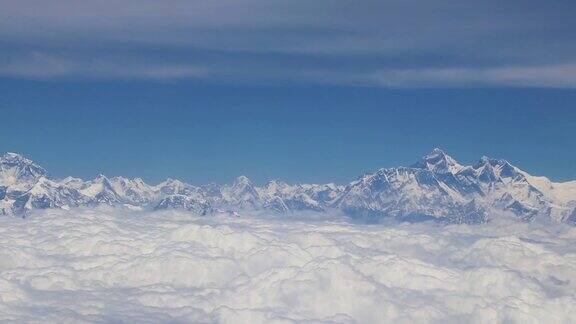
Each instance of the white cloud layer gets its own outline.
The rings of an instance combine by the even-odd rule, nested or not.
[[[561,225],[513,223],[441,226],[431,224],[357,225],[337,220],[309,221],[217,216],[213,218],[199,218],[180,212],[146,213],[106,210],[66,211],[48,210],[27,219],[0,218],[0,319],[15,322],[111,322],[280,323],[303,322],[364,323],[396,322],[488,323],[501,322],[526,323],[569,323],[576,311],[576,228]]]

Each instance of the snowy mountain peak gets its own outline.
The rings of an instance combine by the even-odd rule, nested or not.
[[[180,180],[169,178],[168,179],[161,183],[156,186],[155,187],[157,191],[164,195],[171,195],[185,192],[186,190],[189,186]]]
[[[0,164],[4,166],[4,165],[9,166],[32,166],[38,169],[43,169],[31,160],[27,158],[22,155],[16,153],[8,152],[3,155],[0,159]]]
[[[241,175],[236,178],[234,182],[234,186],[245,186],[250,185],[252,184],[250,180],[247,176]]]
[[[428,155],[427,153],[427,156],[438,155],[446,155],[445,151],[443,149],[436,147],[435,148],[434,147]]]
[[[235,180],[230,188],[230,189],[233,194],[240,195],[248,194],[254,196],[258,196],[258,194],[254,186],[248,177],[244,176],[240,176],[235,179]]]
[[[486,156],[482,156],[478,163],[472,167],[480,179],[484,181],[492,181],[503,178],[512,178],[517,177],[522,175],[519,169],[510,164],[507,160],[490,158]]]
[[[26,159],[21,155],[16,153],[10,152],[6,152],[1,158],[2,160],[19,159]]]
[[[25,157],[24,155],[12,152],[7,152],[2,156],[0,157],[0,161],[6,162],[10,161],[11,162],[18,162],[26,164],[33,164],[35,163],[31,160]]]
[[[138,177],[137,178],[133,178],[132,180],[134,183],[141,184],[145,184],[145,182],[142,178]]]
[[[455,174],[463,169],[464,167],[458,163],[455,159],[445,153],[442,149],[438,148],[434,148],[431,152],[427,154],[424,157],[412,166],[416,168],[426,169],[432,172],[437,173],[450,173]]]
[[[265,186],[255,186],[246,175],[238,177],[232,184],[193,186],[175,179],[169,179],[155,186],[148,185],[141,178],[107,177],[102,174],[89,181],[69,177],[59,181],[46,176],[46,171],[21,155],[8,153],[0,157],[0,214],[24,214],[34,209],[47,208],[65,208],[105,204],[122,206],[128,208],[168,209],[174,208],[189,210],[202,215],[209,214],[216,210],[234,211],[262,211],[284,213],[296,211],[316,211],[338,210],[352,217],[360,217],[370,221],[379,221],[385,218],[393,218],[410,221],[431,219],[460,223],[478,223],[503,214],[515,216],[524,220],[531,220],[537,217],[547,217],[557,221],[576,222],[576,182],[555,183],[544,177],[535,177],[511,165],[508,161],[495,159],[484,156],[473,166],[463,166],[437,147],[411,167],[402,167],[382,169],[366,174],[345,186],[330,184],[299,184],[291,185],[281,181],[269,181]]]
[[[476,164],[475,169],[478,166],[486,165],[490,165],[494,167],[499,166],[512,165],[506,160],[502,159],[498,159],[486,156],[482,156],[478,162]]]
[[[278,192],[282,189],[288,186],[283,182],[276,180],[269,180],[264,187],[268,193],[274,193]]]
[[[20,154],[12,153],[5,153],[0,159],[0,186],[2,184],[19,186],[21,188],[28,188],[34,184],[39,178],[48,176],[48,174],[46,170]]]
[[[494,159],[493,159],[485,155],[483,155],[479,160],[478,164],[490,164],[491,159],[492,160],[496,160]]]
[[[103,174],[99,174],[90,182],[95,183],[106,184],[110,184],[110,179],[106,176]]]

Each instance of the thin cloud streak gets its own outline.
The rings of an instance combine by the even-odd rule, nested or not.
[[[468,87],[483,86],[576,88],[576,63],[545,66],[514,66],[494,68],[438,68],[369,70],[357,72],[327,68],[294,69],[275,65],[268,66],[264,69],[257,66],[222,66],[211,64],[202,66],[184,62],[156,61],[127,56],[86,59],[82,57],[60,57],[42,53],[35,53],[23,58],[12,59],[0,64],[0,75],[44,80],[68,78],[163,80],[187,80],[194,79],[215,82],[253,83],[267,82],[325,84],[398,88]]]
[[[576,88],[576,63],[572,64],[568,64],[545,66],[517,66],[494,68],[460,68],[426,69],[392,70],[380,72],[375,74],[374,79],[377,83],[383,86],[394,87],[406,87],[463,86],[494,85],[520,87],[542,87],[565,88]]]
[[[135,79],[166,80],[200,78],[206,75],[206,69],[198,66],[178,64],[166,62],[150,62],[129,58],[124,58],[119,60],[105,59],[96,59],[90,60],[60,57],[38,53],[34,53],[24,58],[11,60],[6,63],[0,63],[0,75],[12,77],[19,77],[35,79],[51,79],[79,77],[83,78],[106,79]]]
[[[287,82],[398,87],[513,86],[574,87],[573,59],[576,55],[573,33],[576,23],[569,14],[576,6],[537,0],[529,0],[522,4],[489,0],[481,3],[465,3],[448,0],[436,1],[415,0],[363,1],[356,4],[341,0],[312,2],[297,0],[288,2],[255,0],[243,1],[164,1],[138,0],[84,2],[56,0],[47,5],[44,0],[0,1],[0,76],[21,78],[81,78],[177,80],[194,78],[214,82],[237,82],[250,83]],[[310,61],[322,62],[315,66]]]

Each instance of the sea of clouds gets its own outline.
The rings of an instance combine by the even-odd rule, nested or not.
[[[18,322],[183,323],[381,323],[385,322],[404,323],[487,323],[502,322],[525,323],[566,323],[575,321],[576,307],[576,228],[558,224],[521,223],[505,221],[479,225],[442,225],[433,223],[369,225],[355,224],[339,218],[310,220],[305,217],[274,218],[218,215],[213,217],[198,217],[182,212],[158,212],[150,213],[101,209],[97,210],[43,211],[24,219],[0,218],[0,321]]]

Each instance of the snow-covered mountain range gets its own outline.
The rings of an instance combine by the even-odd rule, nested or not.
[[[528,221],[538,218],[545,218],[560,222],[576,223],[576,181],[555,183],[544,177],[535,177],[503,160],[482,157],[474,166],[463,166],[440,149],[434,149],[410,167],[380,169],[373,173],[366,174],[345,186],[330,184],[300,184],[292,185],[279,181],[271,181],[262,186],[255,186],[246,176],[240,176],[230,185],[215,185],[195,186],[173,179],[169,179],[157,185],[149,185],[139,178],[107,177],[101,174],[92,180],[86,181],[76,178],[54,179],[40,166],[19,154],[7,153],[0,158],[0,214],[25,216],[34,209],[57,208],[65,209],[86,206],[111,205],[134,209],[185,209],[201,215],[223,212],[236,215],[253,211],[266,211],[282,214],[298,211],[324,212],[334,210],[340,211],[351,217],[376,222],[389,218],[412,221],[432,219],[454,223],[480,223],[501,215],[510,215]]]

